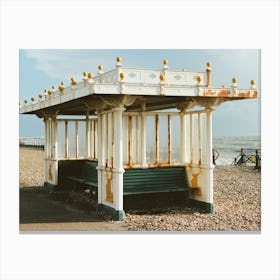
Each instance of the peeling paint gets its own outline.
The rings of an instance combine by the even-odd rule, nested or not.
[[[217,96],[222,97],[226,97],[230,96],[230,90],[220,90],[222,91],[218,91]]]
[[[107,179],[106,188],[106,201],[113,203],[113,193],[111,189],[112,185],[112,177],[111,177]]]
[[[191,187],[194,188],[198,188],[198,177],[200,173],[193,173],[192,176],[191,183]]]
[[[52,181],[53,180],[52,167],[52,162],[50,162],[49,166],[48,175],[49,181]]]
[[[202,193],[201,189],[198,184],[198,175],[199,177],[200,173],[192,173],[191,185],[192,191],[191,189],[191,193],[195,195],[200,196],[202,195]]]

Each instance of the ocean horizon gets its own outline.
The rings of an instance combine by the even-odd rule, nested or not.
[[[261,149],[261,136],[213,136],[213,150],[216,152],[214,153],[219,155],[216,161],[216,165],[231,165],[234,161],[234,160],[240,153],[242,148],[246,152],[250,154],[255,154],[255,150]],[[37,137],[19,137],[20,143],[24,143],[26,145],[31,145],[38,146],[44,144],[44,136],[39,136]],[[179,154],[179,153],[173,150],[174,154]]]

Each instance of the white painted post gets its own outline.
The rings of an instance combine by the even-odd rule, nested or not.
[[[202,138],[201,127],[202,127],[201,124],[201,113],[196,114],[198,115],[198,137],[199,153],[199,164],[203,163],[202,162],[202,140],[201,136]]]
[[[90,158],[90,143],[91,143],[90,139],[90,135],[89,116],[87,112],[86,117],[86,158]]]
[[[206,163],[209,167],[213,167],[212,158],[212,112],[215,110],[211,109],[207,109],[206,116],[206,129],[207,145],[206,152],[207,156],[206,159]]]
[[[114,111],[114,132],[115,154],[115,167],[113,168],[114,176],[114,188],[113,186],[114,191],[114,195],[115,199],[114,198],[115,209],[123,213],[123,175],[124,171],[123,166],[123,142],[122,117],[122,112],[124,111],[124,107],[122,105],[121,107],[115,108]]]
[[[69,145],[68,136],[68,121],[65,121],[65,158],[67,159],[69,155],[68,150]]]
[[[107,163],[107,167],[111,168],[112,166],[112,113],[109,112],[107,115],[107,157],[106,161]]]
[[[193,161],[193,114],[190,114],[189,116],[190,122],[190,126],[189,124],[190,130],[189,136],[190,138],[190,162],[192,165]]]
[[[206,163],[208,171],[208,186],[206,190],[207,202],[212,204],[213,202],[213,169],[214,167],[212,161],[212,115],[213,109],[207,109],[206,118],[206,127],[207,147],[206,152],[207,156]]]
[[[56,117],[54,116],[51,121],[52,123],[52,159],[52,167],[53,177],[52,184],[55,186],[59,185],[58,184],[58,166],[57,149],[58,145],[57,144],[57,124]]]
[[[47,183],[48,181],[48,158],[49,142],[49,122],[48,118],[44,118],[45,133],[45,137],[44,152],[44,166],[45,178],[44,183]]]
[[[147,167],[146,154],[146,117],[144,113],[145,112],[142,112],[141,131],[141,154],[142,168],[143,168]]]
[[[58,168],[57,147],[57,125],[56,116],[52,116],[51,118],[45,118],[45,181],[44,185],[48,188],[50,187],[57,186],[58,182]]]
[[[75,140],[76,144],[76,157],[78,160],[79,154],[79,146],[78,131],[78,122],[76,119],[75,124],[75,136],[76,142]]]
[[[98,203],[101,204],[102,202],[103,192],[103,188],[102,184],[103,180],[103,168],[104,164],[102,154],[102,146],[101,148],[102,142],[102,114],[98,114],[98,118],[97,122],[98,128],[98,135],[97,133],[98,141],[98,168],[97,166],[98,174]]]
[[[97,128],[98,124],[97,126],[98,121],[94,120],[93,123],[93,135],[94,141],[94,145],[93,149],[94,147],[93,157],[94,159],[98,158],[98,139],[99,139],[97,135],[97,132],[99,135],[99,129]]]
[[[180,134],[181,132],[180,138],[180,142],[181,152],[180,150],[181,156],[181,164],[183,164],[183,166],[186,162],[186,128],[186,121],[185,110],[181,110],[180,117]]]
[[[100,142],[101,152],[101,159],[100,157],[101,165],[101,180],[102,180],[101,184],[102,192],[101,190],[102,195],[101,199],[102,203],[104,203],[106,199],[106,159],[107,149],[106,151],[107,144],[106,146],[107,140],[107,134],[106,136],[107,128],[107,115],[104,111],[101,116],[102,120],[102,124],[101,133],[102,137]]]

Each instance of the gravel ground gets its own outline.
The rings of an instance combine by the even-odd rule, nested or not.
[[[44,151],[39,149],[25,148],[20,148],[19,151],[19,175],[20,181],[19,183],[20,187],[26,187],[43,186],[44,182],[44,160],[43,162],[44,155]]]
[[[163,209],[137,210],[131,210],[126,212],[126,219],[122,224],[130,231],[261,231],[261,173],[252,167],[240,166],[217,166],[214,171],[214,192],[215,214],[208,214],[196,208],[184,207],[174,207]],[[44,152],[40,150],[36,150],[28,148],[20,148],[20,187],[42,186],[44,179],[43,157]],[[107,230],[112,225],[117,222],[106,221]]]

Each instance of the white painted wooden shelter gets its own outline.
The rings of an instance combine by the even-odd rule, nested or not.
[[[62,81],[58,89],[46,90],[44,95],[40,93],[38,102],[33,97],[30,104],[27,100],[20,106],[20,114],[34,114],[43,119],[45,124],[45,186],[58,186],[58,161],[63,160],[91,159],[98,160],[98,203],[116,214],[117,219],[122,220],[124,216],[123,205],[123,176],[125,169],[134,168],[150,168],[170,166],[184,166],[187,175],[188,185],[191,190],[189,195],[192,200],[204,205],[208,212],[213,212],[213,176],[212,149],[212,116],[215,107],[224,102],[252,98],[256,98],[258,93],[253,80],[247,89],[242,89],[237,86],[237,79],[233,77],[231,87],[216,87],[211,84],[211,64],[207,63],[205,71],[169,70],[168,61],[164,60],[161,69],[148,69],[125,67],[121,65],[121,58],[117,57],[116,69],[104,73],[101,64],[98,68],[98,73],[95,77],[90,73],[84,73],[83,81],[78,84],[72,76],[70,85],[66,87]],[[201,109],[193,110],[198,105]]]

